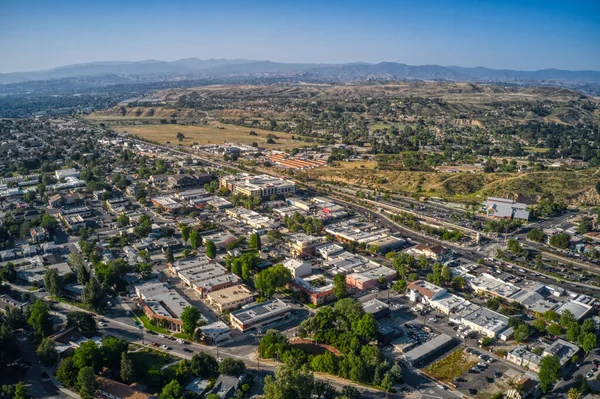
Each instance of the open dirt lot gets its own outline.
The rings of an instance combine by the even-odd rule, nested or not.
[[[272,149],[283,149],[303,146],[302,142],[292,140],[290,135],[285,133],[254,129],[232,125],[211,122],[207,125],[201,126],[195,126],[163,124],[154,124],[114,127],[116,131],[125,132],[164,144],[168,142],[171,144],[177,144],[181,143],[185,146],[190,146],[196,143],[201,145],[222,143],[229,142],[250,145],[255,142],[261,147]],[[276,135],[275,144],[266,144],[268,134]],[[181,142],[177,141],[177,132],[183,133],[185,137]],[[257,136],[249,135],[250,130],[256,131]]]

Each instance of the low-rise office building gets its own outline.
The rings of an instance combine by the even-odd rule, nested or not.
[[[202,334],[205,340],[212,343],[218,343],[230,339],[230,335],[231,329],[225,322],[221,321],[217,321],[217,322],[205,325],[201,327]]]
[[[210,305],[217,309],[221,313],[227,310],[235,309],[254,301],[255,296],[250,289],[243,285],[238,285],[218,290],[213,292],[209,292],[206,296]]]
[[[138,304],[150,320],[156,320],[170,330],[174,331],[181,332],[183,327],[183,323],[180,318],[185,308],[192,305],[184,298],[175,291],[170,289],[167,285],[155,280],[135,286],[135,291],[138,298]]]
[[[261,303],[248,305],[237,311],[230,313],[230,324],[239,331],[246,332],[254,328],[263,328],[272,323],[286,318],[291,310],[291,306],[278,299],[274,299],[269,301]]]
[[[505,316],[501,314],[482,307],[468,315],[462,317],[461,323],[468,327],[473,331],[480,333],[482,335],[492,338],[498,337],[500,332],[507,328],[509,319]]]
[[[224,267],[205,257],[197,257],[174,262],[168,264],[170,271],[177,275],[184,283],[198,292],[203,296],[210,292],[216,291],[233,286],[238,285],[241,281],[238,276],[232,274]]]

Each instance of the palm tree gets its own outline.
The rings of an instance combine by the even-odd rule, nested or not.
[[[568,392],[568,398],[571,399],[578,399],[581,397],[581,393],[575,388],[571,388]]]

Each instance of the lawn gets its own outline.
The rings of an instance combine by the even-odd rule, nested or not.
[[[216,122],[211,122],[207,125],[195,126],[164,124],[152,124],[128,126],[114,126],[115,130],[136,135],[143,138],[165,144],[168,142],[173,145],[181,144],[185,146],[190,146],[196,143],[201,145],[231,142],[242,144],[251,145],[254,141],[261,147],[272,149],[280,149],[306,146],[303,142],[292,140],[290,134],[250,128]],[[268,134],[272,134],[277,137],[274,144],[266,144]],[[185,137],[180,143],[176,137],[178,132],[183,133]],[[249,131],[255,131],[257,135],[249,135]]]
[[[150,321],[145,315],[141,314],[141,315],[136,313],[137,318],[142,322],[144,327],[149,330],[158,333],[169,335],[170,333],[167,329],[157,326],[153,325]]]
[[[445,382],[451,382],[457,377],[468,371],[476,362],[468,360],[468,355],[464,354],[462,349],[457,349],[456,351],[432,365],[426,370],[429,374],[438,379]]]
[[[139,351],[135,352],[130,352],[129,354],[136,364],[144,365],[147,370],[152,369],[159,369],[168,364],[178,359],[168,353],[156,351],[148,348],[144,348]]]

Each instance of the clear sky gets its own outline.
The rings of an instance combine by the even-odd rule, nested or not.
[[[600,70],[600,0],[479,0],[362,0],[262,0],[230,1],[177,0],[165,1],[141,0],[0,0],[0,72],[30,71],[83,62],[157,59],[169,61],[184,58],[241,58],[287,62],[325,62],[329,63],[394,61],[414,65],[433,64],[533,70],[547,68]]]

